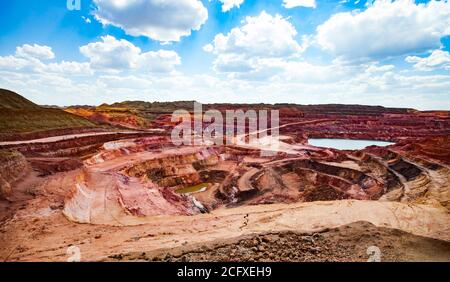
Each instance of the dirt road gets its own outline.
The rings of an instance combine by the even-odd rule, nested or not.
[[[63,135],[37,139],[32,140],[18,141],[12,141],[0,142],[0,146],[15,145],[29,144],[38,143],[49,143],[79,138],[85,137],[98,136],[108,135],[119,134],[125,134],[140,133],[137,131],[121,131],[117,132],[95,132],[76,134]]]

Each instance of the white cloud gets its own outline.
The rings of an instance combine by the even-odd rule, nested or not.
[[[214,46],[212,44],[208,44],[204,46],[203,49],[205,52],[213,52],[214,50]]]
[[[177,53],[173,51],[160,50],[158,51],[152,51],[141,54],[139,60],[137,64],[139,68],[152,72],[158,72],[162,73],[174,71],[176,66],[181,64],[181,59]]]
[[[80,47],[80,52],[90,60],[91,67],[95,69],[130,69],[135,67],[137,58],[141,52],[141,49],[137,47],[130,42],[124,39],[118,40],[112,36],[109,35],[101,37],[102,41],[98,42],[90,43],[84,46]]]
[[[450,70],[450,53],[446,51],[440,50],[434,50],[429,56],[424,58],[415,56],[410,56],[406,57],[405,61],[411,63],[415,63],[413,68],[423,71],[429,71],[437,69],[441,69]]]
[[[301,7],[316,8],[316,1],[314,0],[283,0],[283,6],[288,9],[297,7]]]
[[[223,4],[222,7],[222,11],[225,12],[229,11],[230,10],[235,7],[239,8],[240,6],[244,1],[245,0],[218,0]]]
[[[214,69],[218,72],[249,72],[255,69],[256,65],[255,60],[247,58],[243,55],[231,54],[220,54],[216,59],[213,64],[214,64]]]
[[[71,62],[64,61],[60,62],[53,62],[49,63],[41,61],[47,61],[55,58],[55,54],[53,52],[51,47],[47,46],[25,44],[16,48],[16,52],[14,55],[4,56],[0,56],[0,71],[31,73],[47,73],[68,74],[77,75],[90,74],[91,72],[90,67],[88,63]]]
[[[165,74],[148,74],[141,72],[117,75],[100,75],[96,72],[92,75],[79,77],[60,73],[39,72],[30,73],[3,70],[0,66],[0,86],[15,91],[40,104],[52,104],[65,105],[110,103],[127,100],[160,101],[187,100],[195,100],[206,103],[229,102],[247,103],[274,102],[305,104],[335,103],[365,104],[410,107],[422,109],[450,109],[450,75],[408,75],[396,72],[394,67],[390,65],[369,64],[365,65],[342,65],[337,61],[330,65],[315,65],[310,63],[286,61],[280,58],[262,58],[258,66],[266,66],[257,73],[253,73],[254,77],[263,76],[277,69],[282,71],[272,75],[270,80],[240,79],[240,77],[229,77],[225,79],[220,75],[187,75],[176,72]]]
[[[355,11],[335,14],[324,23],[317,28],[317,42],[322,48],[330,51],[348,60],[367,59],[375,59],[420,52],[439,48],[441,45],[440,38],[450,33],[450,1],[432,1],[426,4],[416,4],[411,0],[400,0],[393,2],[389,0],[380,0],[375,2],[363,12]]]
[[[11,56],[4,56],[0,57],[0,70],[15,71],[31,71],[29,72],[36,71],[41,65],[42,67],[43,63],[37,59],[33,58],[25,58],[17,56],[9,55]]]
[[[90,43],[84,46],[80,47],[80,52],[90,60],[90,64],[93,69],[108,71],[120,71],[138,69],[151,72],[169,72],[174,70],[175,66],[180,64],[181,60],[176,52],[163,50],[147,52],[143,53],[140,48],[128,41],[123,39],[119,40],[112,36],[111,35],[101,37],[102,41],[98,42]]]
[[[255,64],[263,58],[288,58],[297,57],[305,49],[296,40],[297,32],[294,26],[285,18],[278,14],[273,16],[263,11],[258,16],[252,17],[247,17],[240,27],[233,28],[229,33],[225,35],[221,33],[215,36],[214,42],[203,47],[204,50],[216,54],[217,57],[214,63],[215,69],[220,72],[244,72],[256,68]]]
[[[103,72],[113,72],[117,73],[127,71],[132,72],[155,73],[169,73],[175,71],[175,67],[181,64],[181,59],[177,53],[173,51],[163,50],[144,52],[129,41],[125,40],[118,40],[111,36],[104,36],[100,42],[94,42],[80,47],[80,52],[89,59],[89,62],[65,61],[61,61],[57,62],[53,61],[47,62],[50,58],[54,59],[55,57],[50,47],[25,44],[16,48],[16,54],[7,56],[0,56],[0,71],[27,73],[48,73],[57,74],[62,76],[81,75],[92,75],[94,71]]]
[[[221,34],[216,35],[213,43],[214,49],[214,53],[218,54],[225,53],[244,53],[252,56],[279,57],[290,56],[302,51],[302,48],[295,39],[297,32],[294,26],[286,19],[279,15],[272,16],[263,11],[261,14],[255,17],[246,17],[244,23],[241,27],[232,29],[227,35]]]
[[[249,103],[259,103],[263,101],[269,103],[290,103],[305,104],[338,103],[365,104],[410,107],[422,109],[450,109],[450,75],[407,75],[395,73],[391,67],[377,66],[391,71],[364,71],[360,68],[356,69],[343,69],[339,66],[309,66],[298,63],[295,74],[289,79],[262,81],[232,79],[224,79],[220,76],[198,75],[187,75],[176,73],[165,75],[145,75],[141,74],[113,76],[90,76],[80,81],[72,76],[65,78],[59,75],[43,73],[32,75],[17,73],[7,75],[0,71],[0,86],[16,91],[37,103],[66,105],[75,104],[97,104],[128,100],[158,101],[195,100],[206,103],[228,102]]]
[[[151,89],[153,83],[149,79],[131,75],[125,76],[119,76],[103,75],[98,78],[96,82],[98,86],[106,89],[124,89],[128,90],[133,89],[141,89],[139,90]]]
[[[83,16],[82,15],[82,19],[86,22],[84,23],[90,24],[92,22],[90,18]]]
[[[58,73],[68,75],[78,75],[76,74],[83,75],[88,75],[92,74],[92,71],[89,63],[83,63],[71,61],[72,62],[63,61],[59,63],[51,63],[45,66],[44,70],[47,72],[54,73]]]
[[[53,52],[51,47],[34,44],[32,45],[26,44],[24,45],[16,48],[16,55],[17,57],[26,58],[34,58],[42,60],[49,60],[54,58],[55,56]]]
[[[205,23],[208,17],[208,12],[200,0],[97,0],[93,0],[97,7],[94,13],[96,19],[105,25],[109,24],[121,28],[128,34],[134,36],[145,36],[162,42],[179,41],[181,37],[190,35],[192,30],[199,30],[201,26]]]

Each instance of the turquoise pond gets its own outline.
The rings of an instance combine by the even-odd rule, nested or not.
[[[313,138],[308,140],[308,143],[313,146],[320,147],[328,148],[332,148],[340,150],[360,150],[372,145],[381,146],[386,146],[395,144],[396,143],[380,141],[366,140],[341,139],[317,139]]]

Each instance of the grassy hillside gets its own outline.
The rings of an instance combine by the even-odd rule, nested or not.
[[[20,133],[24,133],[45,131],[76,128],[94,127],[95,124],[81,117],[73,115],[58,109],[50,109],[41,107],[24,98],[16,93],[6,90],[0,89],[0,134]]]
[[[18,94],[8,90],[2,89],[0,89],[0,108],[1,110],[8,109],[12,110],[29,109],[39,109],[40,107],[32,102],[23,97]]]
[[[179,109],[193,110],[193,102],[186,101],[172,102],[154,102],[132,101],[124,101],[126,102],[115,103],[110,105],[106,104],[103,104],[97,107],[85,106],[73,106],[65,109],[65,111],[88,119],[94,122],[135,129],[145,129],[151,127],[151,123],[161,115],[170,114]]]

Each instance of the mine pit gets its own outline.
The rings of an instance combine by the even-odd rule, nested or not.
[[[315,232],[321,228],[337,228],[360,221],[371,222],[353,229],[355,239],[368,230],[375,233],[384,228],[387,238],[393,238],[393,227],[415,236],[424,236],[438,240],[444,245],[450,242],[449,216],[450,206],[450,141],[447,134],[435,136],[436,129],[430,130],[427,137],[407,137],[396,122],[386,126],[386,130],[371,131],[364,126],[367,120],[375,124],[384,117],[378,114],[369,118],[366,114],[350,119],[341,115],[326,116],[316,113],[296,116],[282,116],[280,147],[270,155],[260,154],[269,147],[258,144],[232,144],[224,145],[174,146],[168,135],[161,132],[148,132],[113,135],[83,136],[78,139],[34,144],[10,145],[0,151],[0,196],[3,200],[0,205],[5,210],[0,217],[5,223],[0,226],[2,242],[8,242],[0,254],[12,260],[52,260],[74,238],[85,243],[87,249],[85,257],[92,260],[136,259],[135,252],[163,250],[181,248],[179,257],[173,256],[170,260],[186,257],[195,260],[203,260],[197,253],[187,250],[197,244],[206,244],[210,250],[201,253],[208,257],[224,259],[235,250],[234,245],[247,244],[247,241],[227,241],[241,237],[265,239],[275,237],[302,238],[309,235],[290,234],[286,230]],[[370,143],[368,147],[338,149],[332,146],[322,147],[310,141],[309,136],[325,139],[332,138],[363,138],[377,140],[396,140],[396,143]],[[258,253],[243,246],[237,253],[241,257],[265,260]],[[331,239],[318,246],[299,244],[292,247],[299,252],[305,247],[334,246]],[[315,248],[303,255],[293,256],[289,261],[312,258]],[[343,259],[327,252],[317,258]],[[265,248],[276,254],[277,244],[266,244]],[[149,256],[143,256],[143,260],[164,260],[165,257]],[[214,243],[219,240],[226,240],[225,247],[215,248]],[[27,247],[9,254],[18,244]],[[39,225],[31,232],[29,226]],[[411,237],[411,242],[419,241],[416,237]],[[98,237],[93,239],[87,232]]]

